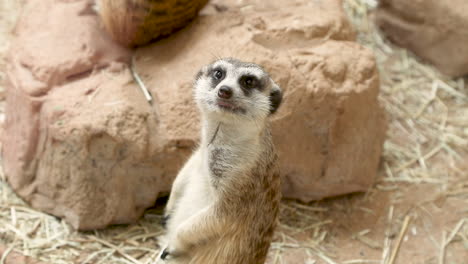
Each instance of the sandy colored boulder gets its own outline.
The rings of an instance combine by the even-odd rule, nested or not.
[[[144,209],[152,205],[160,192],[168,191],[173,177],[190,151],[180,144],[185,139],[173,138],[159,126],[156,110],[148,104],[134,82],[127,66],[131,53],[111,41],[100,27],[97,16],[92,11],[90,1],[30,0],[17,27],[9,55],[6,116],[3,152],[4,168],[8,181],[16,192],[34,207],[52,214],[63,217],[77,229],[101,228],[111,224],[132,222],[139,218]]]
[[[273,119],[273,133],[280,155],[281,167],[284,178],[284,193],[286,197],[308,201],[367,189],[373,182],[377,169],[385,133],[385,118],[377,99],[379,88],[378,74],[373,56],[370,52],[353,42],[354,36],[349,26],[337,17],[337,10],[330,7],[337,3],[322,1],[320,6],[314,5],[286,8],[282,10],[262,6],[262,13],[252,9],[242,12],[226,5],[227,10],[200,18],[181,34],[177,34],[150,47],[137,51],[138,64],[147,79],[148,84],[159,99],[158,105],[175,104],[165,99],[177,93],[182,97],[191,93],[191,83],[199,65],[203,65],[218,57],[230,56],[262,64],[285,91],[284,103]],[[177,125],[191,123],[198,127],[198,119],[188,119],[182,115],[175,121]],[[197,129],[191,132],[194,141],[198,138]],[[167,74],[172,72],[181,78]],[[310,16],[314,11],[320,15]]]
[[[202,11],[202,16],[180,32],[151,46],[137,50],[134,65],[155,98],[152,105],[148,104],[133,80],[127,65],[132,54],[111,41],[101,28],[98,17],[92,10],[92,1],[31,0],[17,26],[15,39],[9,54],[6,118],[3,153],[4,169],[8,181],[16,192],[34,207],[64,218],[76,228],[85,230],[134,221],[162,194],[170,190],[172,180],[199,140],[199,116],[192,98],[192,81],[199,68],[220,56],[231,56],[263,65],[285,91],[284,105],[273,118],[273,132],[279,150],[284,180],[284,195],[308,201],[334,195],[365,190],[372,184],[378,164],[385,131],[385,122],[377,98],[379,90],[377,72],[372,54],[354,42],[354,33],[344,14],[339,1],[295,1],[281,9],[279,2],[244,1],[241,6],[217,1]]]
[[[381,0],[376,12],[376,22],[388,38],[397,44],[409,49],[422,58],[434,64],[443,73],[453,76],[460,76],[468,74],[468,27],[468,1],[464,0],[421,0],[417,1],[395,0]]]

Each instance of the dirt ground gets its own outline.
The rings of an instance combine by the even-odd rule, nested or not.
[[[406,51],[387,43],[373,26],[371,12],[373,0],[345,0],[346,9],[358,32],[358,41],[376,53],[382,83],[380,100],[388,112],[389,130],[376,185],[366,193],[356,194],[305,204],[294,201],[283,201],[281,209],[280,224],[270,251],[268,263],[343,264],[361,263],[404,264],[468,264],[468,131],[468,89],[464,86],[468,79],[449,79],[422,62]],[[0,258],[0,263],[7,263],[9,253],[20,253],[48,263],[149,263],[158,254],[157,239],[163,231],[159,223],[164,200],[146,213],[142,220],[133,225],[112,226],[106,229],[92,232],[76,232],[60,219],[35,211],[21,201],[0,177],[0,253],[3,245],[4,256]],[[18,0],[1,0],[0,5],[0,122],[4,120],[4,100],[5,56],[14,23],[21,6]]]

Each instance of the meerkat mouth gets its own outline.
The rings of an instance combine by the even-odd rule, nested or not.
[[[231,102],[223,100],[217,100],[216,105],[221,109],[225,111],[233,112],[234,113],[245,113],[245,109],[242,108]]]

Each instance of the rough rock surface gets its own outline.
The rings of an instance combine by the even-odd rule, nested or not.
[[[15,39],[9,57],[7,107],[3,153],[6,177],[15,191],[35,207],[66,219],[75,227],[81,229],[99,228],[110,224],[131,222],[138,218],[146,207],[151,206],[157,196],[170,190],[171,181],[198,141],[199,117],[192,99],[192,80],[200,66],[220,56],[232,56],[262,64],[285,91],[285,102],[273,119],[273,131],[279,151],[284,178],[284,195],[305,201],[367,189],[374,180],[385,132],[385,120],[377,99],[379,90],[377,70],[371,53],[354,42],[354,33],[346,19],[339,0],[293,1],[285,8],[281,1],[215,1],[202,11],[202,16],[181,32],[152,46],[138,50],[135,56],[136,68],[154,96],[154,103],[150,106],[134,83],[124,62],[129,60],[129,52],[112,43],[102,32],[87,0],[31,0],[17,27]]]
[[[278,9],[272,1],[270,6],[262,6],[261,14],[253,7],[241,9],[243,12],[222,3],[224,12],[201,17],[181,34],[177,34],[152,46],[138,51],[137,56],[142,73],[148,77],[148,84],[157,96],[159,105],[173,105],[165,107],[174,115],[167,124],[182,128],[194,142],[198,137],[198,119],[184,117],[185,113],[194,113],[191,101],[191,83],[199,65],[207,64],[216,57],[232,56],[261,64],[269,71],[285,92],[284,104],[273,118],[273,130],[275,142],[279,151],[282,173],[284,177],[284,196],[291,198],[297,198],[306,201],[352,192],[365,190],[372,184],[377,168],[385,132],[385,117],[377,101],[379,89],[378,75],[372,54],[354,42],[354,36],[343,15],[338,1],[320,1],[310,4]],[[167,72],[173,72],[180,76],[177,80]],[[168,112],[161,112],[161,116],[172,115]],[[314,12],[321,15],[310,16]]]
[[[159,193],[169,189],[172,178],[190,150],[177,150],[177,142],[159,128],[157,116],[135,85],[126,64],[131,54],[112,42],[100,28],[97,17],[90,9],[90,1],[33,0],[29,2],[15,32],[16,36],[9,54],[6,119],[3,151],[4,169],[8,180],[16,192],[34,207],[67,219],[75,228],[84,229],[100,228],[113,223],[126,223],[136,220],[147,207],[151,206]]]
[[[420,0],[416,1],[398,0],[381,0],[376,13],[376,21],[382,30],[391,40],[400,45],[409,49],[419,56],[434,64],[441,72],[453,76],[459,76],[468,74],[468,27],[468,1],[464,0]]]

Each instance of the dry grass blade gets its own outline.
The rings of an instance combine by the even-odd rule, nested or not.
[[[130,70],[134,79],[142,91],[147,101],[151,104],[153,99],[149,91],[141,78],[138,73],[136,69],[135,58],[135,56],[132,56],[132,62],[131,60]]]
[[[407,229],[411,219],[411,216],[407,215],[405,218],[402,226],[397,240],[389,260],[387,264],[393,264],[395,260],[400,249],[403,238],[406,233]]]
[[[366,235],[357,234],[353,236],[353,238],[359,241],[365,245],[373,249],[382,249],[382,245],[381,247],[378,242],[365,236]]]
[[[444,264],[445,257],[446,241],[446,231],[443,231],[442,234],[442,239],[440,247],[440,251],[438,264]]]
[[[6,259],[10,253],[10,251],[11,253],[15,245],[14,244],[9,247],[8,248],[8,249],[4,251],[0,259],[0,264],[4,264],[6,263]]]
[[[461,229],[465,223],[466,223],[467,219],[461,219],[457,224],[449,235],[447,237],[447,232],[445,231],[442,232],[442,240],[440,244],[439,264],[444,264],[445,262],[446,249],[448,245],[449,244],[450,244],[456,235]]]
[[[468,220],[467,219],[463,219],[459,221],[448,237],[445,244],[442,245],[446,246],[451,243],[451,242],[459,231],[460,231],[463,226]]]
[[[98,238],[94,236],[93,236],[89,238],[96,241],[114,250],[127,259],[133,263],[137,264],[141,264],[141,262],[134,258],[124,252],[123,252],[121,248],[110,243],[104,240]]]

